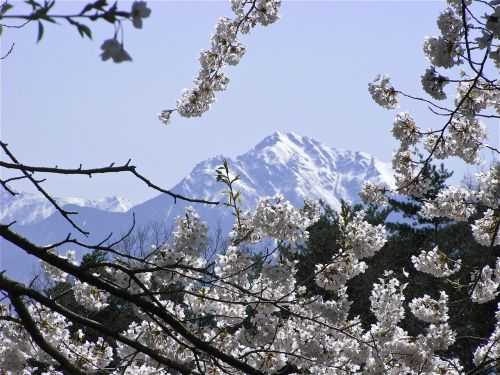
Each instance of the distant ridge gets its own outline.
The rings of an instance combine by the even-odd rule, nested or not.
[[[16,222],[23,225],[37,223],[49,217],[56,211],[52,204],[42,196],[38,194],[18,192],[16,196],[13,196],[3,189],[0,189],[0,222],[5,223]],[[64,198],[54,198],[62,207],[69,204],[81,207],[92,207],[103,211],[116,212],[127,212],[132,206],[130,201],[121,197],[112,196],[100,199]]]

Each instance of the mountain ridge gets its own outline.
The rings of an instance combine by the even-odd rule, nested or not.
[[[277,132],[265,138],[249,151],[234,158],[218,155],[197,163],[192,170],[170,190],[185,196],[214,201],[224,201],[221,191],[226,187],[215,181],[215,169],[227,160],[231,173],[242,177],[237,187],[241,192],[244,210],[255,206],[260,196],[273,195],[279,192],[296,207],[301,207],[305,198],[315,200],[320,199],[334,208],[340,207],[341,199],[353,203],[359,202],[358,194],[363,182],[367,180],[391,186],[394,182],[389,164],[383,163],[370,154],[328,147],[319,142],[292,132],[288,133]],[[134,221],[139,225],[145,225],[149,222],[158,222],[170,227],[178,215],[183,215],[187,206],[194,206],[202,219],[208,222],[209,226],[217,226],[227,232],[232,224],[233,217],[229,209],[223,205],[204,205],[191,203],[179,200],[175,201],[167,195],[160,195],[151,199],[131,207],[127,211],[119,198],[109,200],[109,211],[103,210],[105,201],[96,200],[101,203],[100,207],[77,206],[86,200],[65,201],[67,206],[79,211],[71,218],[92,234],[88,239],[76,232],[58,213],[54,212],[41,220],[30,220],[4,215],[1,222],[6,222],[5,218],[18,220],[13,229],[38,244],[45,245],[63,240],[70,231],[76,239],[98,243],[113,233],[115,238],[119,237],[128,230]],[[22,270],[12,271],[19,264],[19,249],[11,249],[8,243],[1,240],[2,249],[0,253],[0,271],[6,267],[8,273],[22,274]]]
[[[15,221],[20,224],[24,225],[29,224],[34,224],[47,218],[57,211],[52,204],[45,199],[41,194],[37,194],[24,192],[17,192],[15,197],[1,188],[0,193],[0,222],[9,223]],[[116,196],[109,196],[98,199],[88,199],[72,197],[54,197],[55,201],[62,207],[69,205],[80,207],[89,207],[110,212],[126,212],[132,207],[132,203],[128,199]]]

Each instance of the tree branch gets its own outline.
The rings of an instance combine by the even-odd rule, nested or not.
[[[134,304],[138,307],[159,317],[175,331],[187,340],[192,343],[195,347],[237,369],[247,374],[260,375],[265,375],[262,371],[258,370],[244,362],[224,352],[197,336],[186,327],[177,318],[162,307],[133,294],[83,270],[78,266],[73,264],[65,259],[49,252],[46,248],[42,248],[32,243],[25,238],[10,230],[6,225],[0,224],[0,235],[8,241],[19,247],[28,253],[65,272],[75,277],[80,280]]]
[[[80,167],[75,169],[52,167],[38,167],[21,164],[17,162],[11,163],[0,161],[0,167],[18,170],[24,172],[35,172],[70,175],[87,175],[90,177],[94,174],[99,174],[116,173],[129,172],[142,181],[147,184],[147,186],[172,197],[175,201],[178,199],[194,203],[200,203],[218,205],[219,201],[211,201],[200,199],[189,198],[162,188],[152,182],[137,171],[137,167],[129,164],[129,162],[123,165],[114,167],[114,163],[107,167],[84,169]],[[3,147],[8,145],[0,142]]]
[[[78,367],[73,364],[63,355],[59,351],[46,341],[29,312],[19,295],[12,292],[12,291],[8,293],[10,300],[23,324],[24,327],[38,346],[58,362],[65,371],[72,375],[86,375],[86,372],[83,371]],[[0,275],[0,279],[3,279],[3,275]]]

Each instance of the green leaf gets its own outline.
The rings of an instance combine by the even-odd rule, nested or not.
[[[92,36],[91,29],[87,26],[83,24],[78,24],[77,27],[78,31],[82,37],[88,36],[87,37],[92,40]]]
[[[87,36],[90,39],[92,39],[92,35],[91,30],[89,27],[74,20],[69,17],[66,17],[67,22],[76,27],[77,27],[77,30],[82,38],[83,37]]]
[[[44,27],[41,21],[38,21],[38,29],[37,44],[42,39],[44,32]]]
[[[115,23],[117,19],[116,18],[117,2],[115,2],[105,13],[103,16],[104,19],[109,22],[113,24]]]
[[[86,4],[80,13],[80,15],[82,15],[87,12],[93,9],[94,8],[94,4],[90,3],[88,4]]]
[[[26,0],[25,3],[29,5],[31,5],[32,9],[35,10],[37,8],[41,8],[42,6],[38,3],[33,0]]]
[[[92,5],[92,7],[98,10],[103,11],[104,9],[108,4],[106,0],[96,0]]]
[[[116,17],[114,11],[108,11],[110,12],[106,12],[103,16],[103,20],[104,19],[110,23],[114,24],[116,21]]]
[[[9,9],[13,8],[13,5],[10,4],[6,2],[2,4],[0,8],[0,15],[2,15],[6,13]]]

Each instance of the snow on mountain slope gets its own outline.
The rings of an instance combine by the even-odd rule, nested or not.
[[[369,180],[393,187],[394,182],[389,164],[383,163],[366,153],[331,148],[311,139],[292,133],[275,133],[259,143],[254,149],[234,159],[222,156],[217,156],[206,160],[196,165],[192,172],[171,190],[186,196],[212,200],[220,200],[225,198],[220,193],[225,187],[215,181],[215,170],[226,158],[231,172],[241,177],[238,187],[242,192],[243,205],[246,209],[255,205],[259,197],[280,192],[297,207],[301,207],[304,199],[322,200],[334,208],[339,208],[342,199],[352,203],[359,202],[358,193],[364,181]],[[160,196],[131,209],[140,217],[149,216],[163,217],[168,220],[181,213],[187,204],[183,202],[174,203],[168,197]],[[197,206],[201,214],[209,215],[208,222],[214,214],[224,217],[229,216],[226,207]]]
[[[215,169],[227,160],[231,173],[240,175],[241,179],[239,186],[245,209],[255,206],[259,197],[280,192],[297,207],[302,207],[304,198],[315,200],[320,199],[337,209],[342,199],[352,203],[359,202],[358,193],[364,181],[368,180],[392,186],[394,182],[389,164],[383,163],[366,153],[331,148],[311,139],[292,133],[273,133],[248,152],[235,158],[220,156],[210,158],[196,165],[192,171],[170,190],[176,193],[195,198],[220,201],[226,199],[221,193],[225,186],[215,181]],[[136,223],[139,227],[153,221],[170,227],[178,215],[183,215],[186,207],[192,204],[212,229],[219,227],[225,232],[230,228],[233,218],[229,209],[223,205],[216,206],[190,203],[178,200],[176,204],[170,196],[161,195],[128,209],[128,202],[120,198],[109,198],[93,201],[78,199],[59,199],[60,203],[80,213],[71,217],[92,235],[88,238],[83,238],[46,202],[30,194],[20,194],[19,198],[10,201],[1,194],[1,222],[5,223],[18,220],[13,229],[38,244],[45,245],[63,240],[69,232],[88,243],[99,243],[111,233],[118,237],[127,231],[132,223],[132,213],[135,214]],[[0,272],[4,269],[16,279],[28,279],[34,263],[19,250],[2,240],[0,252]]]
[[[244,184],[248,190],[256,193],[256,197],[265,194],[270,194],[279,189],[293,204],[300,206],[304,198],[316,200],[321,199],[335,208],[340,207],[340,199],[352,202],[359,202],[358,193],[364,181],[368,180],[392,186],[394,182],[391,174],[387,173],[390,168],[370,155],[365,153],[331,148],[309,138],[300,136],[294,133],[276,133],[261,142],[252,150],[236,159],[236,166],[250,178],[246,180],[242,173]]]
[[[55,211],[54,207],[42,196],[38,194],[28,193],[18,193],[15,197],[8,193],[4,189],[0,189],[0,221],[4,223],[9,223],[15,221],[20,224],[35,224],[51,216]],[[91,200],[79,198],[73,198],[56,198],[56,200],[62,207],[69,204],[81,207],[89,207],[111,212],[125,212],[132,207],[131,202],[124,198],[118,197],[106,197],[101,199]]]

